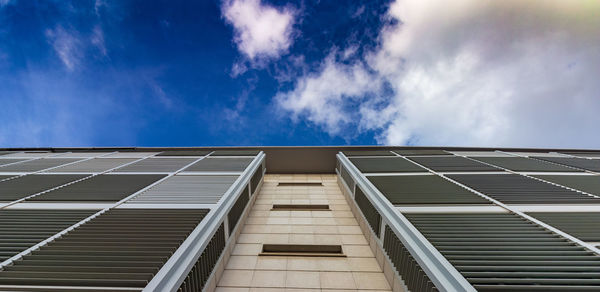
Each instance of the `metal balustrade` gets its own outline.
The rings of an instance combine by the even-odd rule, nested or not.
[[[428,292],[438,291],[427,275],[415,260],[399,238],[394,233],[390,227],[386,225],[384,236],[383,247],[397,271],[402,276],[405,283],[411,291]]]
[[[355,200],[358,206],[361,210],[367,221],[376,235],[379,237],[380,236],[381,216],[375,207],[371,203],[367,198],[363,192],[360,187],[357,187],[355,191]]]
[[[351,196],[355,197],[354,183],[381,216],[382,224],[388,231],[386,236],[385,232],[382,238],[376,239],[379,245],[383,247],[389,258],[394,257],[396,270],[409,288],[415,291],[458,291],[477,291],[456,269],[385,197],[350,161],[344,154],[338,152],[337,157],[340,169],[336,170],[345,183],[351,187],[347,189]],[[424,280],[424,275],[430,280]],[[417,290],[423,288],[430,290]]]
[[[218,230],[213,236],[196,263],[178,290],[182,292],[194,292],[202,290],[214,269],[226,245],[226,240],[224,224],[221,224]]]
[[[202,288],[211,275],[214,275],[214,268],[205,267],[201,269],[197,265],[209,265],[211,261],[201,261],[201,256],[210,253],[211,258],[216,257],[218,248],[208,246],[213,242],[218,242],[219,232],[224,228],[227,232],[225,241],[229,242],[231,235],[236,230],[230,225],[236,225],[234,217],[238,220],[249,205],[250,187],[251,180],[257,171],[264,172],[264,166],[265,154],[261,151],[249,164],[218,203],[207,216],[200,225],[196,227],[143,290],[150,291],[190,291],[185,289]],[[204,273],[208,273],[208,278],[204,279]],[[229,228],[224,227],[229,224]],[[209,253],[209,249],[214,250]],[[223,253],[219,253],[220,258]]]

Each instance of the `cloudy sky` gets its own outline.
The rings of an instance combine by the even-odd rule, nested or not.
[[[552,0],[360,1],[299,1],[234,0],[216,1],[83,1],[46,1],[0,0],[0,146],[155,146],[250,145],[368,145],[372,144],[600,148],[600,2],[595,0],[561,1]]]

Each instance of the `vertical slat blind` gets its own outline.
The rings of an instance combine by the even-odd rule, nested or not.
[[[259,185],[262,178],[263,177],[264,167],[265,166],[261,165],[252,176],[250,184],[251,188],[251,195],[252,195],[256,192],[258,185]]]
[[[434,284],[429,279],[426,273],[421,268],[400,240],[391,229],[389,226],[386,225],[384,237],[383,247],[390,259],[394,267],[410,290],[411,291],[427,292],[438,291]]]
[[[377,210],[368,199],[358,185],[355,192],[355,200],[362,213],[365,217],[367,221],[378,238],[380,234],[381,216]]]
[[[240,195],[232,207],[227,216],[228,216],[229,232],[229,234],[231,234],[236,226],[245,208],[249,201],[249,196],[247,190],[247,186],[242,193]]]
[[[213,236],[196,263],[178,290],[181,292],[189,292],[202,291],[215,266],[225,247],[226,240],[224,226],[222,223],[221,225]]]

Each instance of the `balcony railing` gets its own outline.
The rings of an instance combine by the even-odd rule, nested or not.
[[[383,248],[410,291],[477,291],[448,261],[384,196],[349,160],[341,151],[337,156],[338,163],[336,171],[350,194],[355,200],[377,237],[378,244]]]

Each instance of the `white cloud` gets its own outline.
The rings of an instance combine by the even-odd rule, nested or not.
[[[149,85],[157,99],[161,103],[164,108],[168,109],[172,109],[174,105],[174,103],[173,99],[166,94],[164,90],[158,83],[154,81],[149,81]]]
[[[397,144],[487,146],[600,147],[600,135],[596,135],[600,108],[600,18],[596,17],[600,11],[600,3],[592,1],[520,1],[516,0],[494,1],[465,0],[455,1],[450,5],[441,1],[398,1],[391,5],[386,17],[398,23],[384,26],[380,33],[378,47],[361,58],[350,71],[344,63],[326,60],[324,67],[315,74],[299,77],[293,90],[279,93],[276,98],[280,107],[322,126],[328,133],[337,134],[340,125],[353,122],[361,130],[375,131],[381,144]],[[314,90],[309,84],[330,84],[326,90]],[[381,92],[378,82],[388,85],[392,92]],[[354,71],[365,72],[360,78],[352,78]]]
[[[292,27],[294,23],[296,11],[290,7],[278,8],[262,3],[258,0],[225,0],[222,6],[222,12],[227,22],[233,26],[235,35],[234,40],[239,50],[252,61],[276,58],[287,51],[293,42],[292,35]]]
[[[111,107],[104,104],[102,95],[97,92],[83,89],[80,82],[71,79],[55,71],[27,69],[14,74],[3,76],[8,82],[0,93],[0,108],[2,108],[2,122],[0,126],[0,144],[9,147],[37,147],[87,145],[91,143],[93,134],[101,131],[100,127],[94,128],[98,120],[107,121],[102,119]]]
[[[46,37],[48,41],[52,46],[58,56],[62,62],[69,71],[73,71],[78,63],[81,56],[81,44],[78,38],[73,33],[66,31],[63,27],[58,26],[57,28],[51,29],[46,30]]]
[[[46,40],[52,47],[56,54],[68,71],[73,71],[82,65],[85,65],[85,59],[92,56],[103,58],[109,56],[105,44],[105,38],[104,33],[100,25],[95,25],[91,31],[87,32],[78,31],[58,25],[52,29],[47,29],[45,32]]]
[[[97,48],[103,56],[107,56],[107,50],[105,46],[104,33],[100,25],[96,25],[93,30],[91,36],[90,41],[93,45],[97,47]]]
[[[310,121],[324,126],[327,131],[333,134],[337,134],[345,124],[352,123],[351,116],[344,107],[346,102],[356,99],[364,98],[364,96],[380,90],[381,86],[380,80],[373,78],[362,63],[347,65],[336,63],[334,54],[330,54],[323,63],[319,74],[308,75],[298,81],[294,90],[289,92],[279,94],[274,98],[283,109],[288,110],[298,115],[305,115]]]

